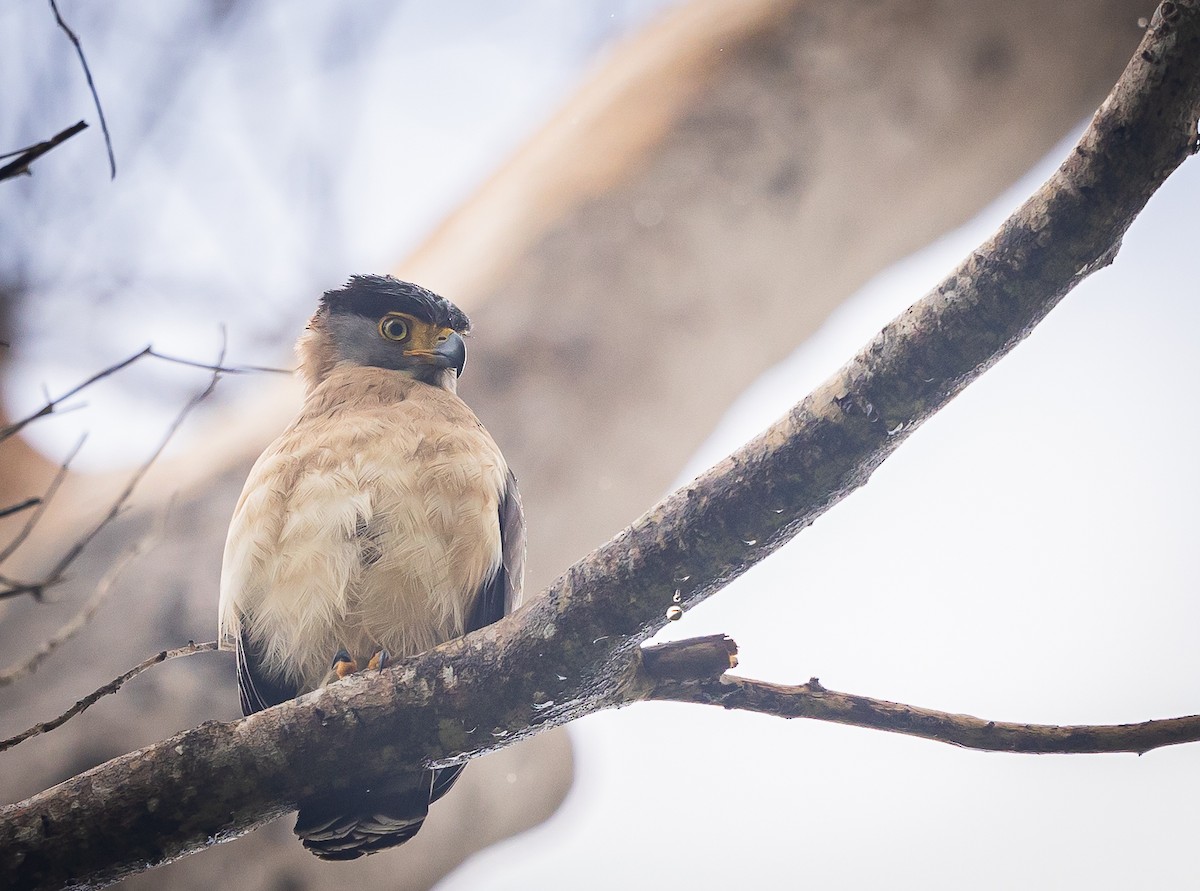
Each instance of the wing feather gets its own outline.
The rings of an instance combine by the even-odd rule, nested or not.
[[[272,679],[261,670],[261,654],[243,630],[239,630],[236,646],[237,662],[237,679],[243,714],[247,716],[293,698],[299,694],[294,686],[282,684]]]
[[[494,623],[519,607],[522,598],[526,549],[526,536],[523,508],[514,474],[508,470],[506,487],[499,506],[499,517],[502,559],[494,575],[482,585],[465,628],[467,633]],[[462,765],[434,770],[430,802],[437,801],[450,790],[466,765]]]
[[[518,608],[522,599],[526,545],[525,523],[522,505],[514,474],[509,469],[505,489],[499,505],[499,520],[502,558],[494,575],[482,584],[465,627],[467,633],[493,623]]]

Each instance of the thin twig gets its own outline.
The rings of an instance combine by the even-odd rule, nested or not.
[[[88,708],[102,697],[117,692],[123,684],[157,664],[201,652],[217,651],[217,641],[198,644],[191,642],[186,646],[157,653],[115,678],[107,684],[81,699],[65,712],[53,719],[37,724],[10,738],[0,741],[0,752],[7,750],[30,738],[50,731],[57,728]]]
[[[657,684],[646,698],[653,701],[672,701],[713,705],[787,718],[805,718],[913,736],[975,750],[1035,754],[1142,753],[1165,746],[1200,741],[1200,715],[1116,725],[1044,725],[994,721],[825,689],[815,677],[803,685],[786,685],[727,675],[701,682],[683,677]]]
[[[115,583],[130,563],[158,544],[162,540],[165,524],[171,508],[169,504],[153,529],[118,558],[99,581],[93,594],[78,612],[27,659],[12,665],[0,672],[0,688],[7,686],[35,672],[41,664],[59,647],[68,641],[87,625],[115,590]]]
[[[0,518],[11,516],[37,506],[43,502],[42,498],[34,496],[12,505],[0,509]]]
[[[85,535],[75,543],[41,581],[11,584],[0,592],[0,600],[29,593],[37,598],[41,597],[45,589],[62,581],[64,574],[71,564],[84,550],[101,530],[118,516],[137,485],[160,455],[191,411],[212,393],[222,373],[226,345],[223,341],[207,387],[193,398],[183,407],[150,457],[133,473],[124,489],[101,520]],[[121,364],[129,364],[133,358]]]
[[[115,180],[116,171],[115,158],[109,131],[104,113],[91,71],[85,56],[80,40],[61,15],[57,6],[56,0],[49,0],[49,4],[54,14],[57,23],[73,44],[79,59],[98,114],[110,165],[110,177]]]
[[[147,347],[147,355],[161,360],[189,367],[230,374],[269,373],[291,375],[295,373],[294,369],[290,369],[267,366],[249,365],[227,366],[210,364],[169,355],[156,351],[151,347]]]
[[[41,498],[37,508],[14,538],[0,552],[0,566],[22,545],[39,521],[59,489],[67,474],[71,463],[83,445],[87,438],[85,433],[80,438],[76,444],[60,465],[53,479]]]
[[[0,154],[0,160],[13,157],[24,154],[29,151],[44,144],[44,141]],[[10,348],[11,344],[0,340],[0,348]]]
[[[47,399],[41,407],[29,415],[0,430],[0,441],[19,433],[25,426],[45,416],[69,410],[60,408],[62,403],[99,381],[116,373],[144,358],[149,357],[176,364],[226,374],[270,373],[291,374],[290,370],[264,366],[247,365],[233,366],[215,365],[173,356],[156,351],[149,345],[136,353],[98,372],[59,396]]]
[[[58,133],[49,139],[17,151],[0,156],[0,158],[10,157],[16,155],[16,159],[0,168],[0,181],[18,176],[29,172],[29,164],[88,127],[85,121],[80,121],[70,127]]]
[[[15,422],[0,430],[0,442],[20,432],[26,426],[36,420],[55,412],[59,405],[95,383],[127,367],[150,353],[150,346],[145,349],[103,369],[56,398],[48,398],[43,406],[33,413]]]

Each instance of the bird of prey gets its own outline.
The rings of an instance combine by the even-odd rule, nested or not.
[[[495,442],[455,391],[465,360],[466,315],[449,301],[421,287],[386,276],[363,275],[324,295],[296,349],[307,396],[298,416],[254,464],[232,517],[222,567],[219,619],[221,646],[237,652],[237,674],[243,712],[247,715],[312,690],[351,671],[420,652],[495,621],[515,609],[521,597],[525,544],[524,519],[515,480]],[[301,801],[295,831],[309,850],[325,860],[351,859],[405,842],[419,830],[430,804],[448,791],[462,767],[401,772],[392,784]]]

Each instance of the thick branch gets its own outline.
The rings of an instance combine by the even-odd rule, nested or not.
[[[677,592],[684,607],[702,600],[786,541],[866,479],[909,433],[1009,350],[1083,277],[1106,261],[1149,196],[1195,148],[1200,97],[1200,0],[1163,4],[1136,55],[1072,154],[1050,181],[943,283],[884,329],[859,355],[764,434],[662,503],[572,568],[527,608],[501,623],[370,676],[361,675],[232,724],[211,723],[117,759],[0,813],[0,882],[28,888],[74,881],[104,882],[234,836],[288,810],[301,795],[368,782],[403,762],[452,763],[596,710],[640,698],[638,645],[664,624]]]

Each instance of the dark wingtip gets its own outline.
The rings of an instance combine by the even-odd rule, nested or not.
[[[320,859],[330,861],[344,861],[351,860],[404,844],[417,834],[423,824],[423,820],[405,826],[402,830],[384,835],[375,835],[363,833],[351,832],[346,835],[328,839],[314,839],[300,836],[303,846]]]
[[[379,827],[363,828],[352,817],[333,825],[302,826],[305,815],[303,808],[298,816],[295,832],[305,848],[320,859],[334,861],[350,860],[403,844],[415,836],[422,826],[424,818],[401,823],[382,832]]]
[[[398,778],[396,785],[370,789],[353,789],[311,798],[300,803],[294,830],[306,849],[324,860],[349,860],[402,844],[415,836],[422,826],[428,812],[432,774],[426,774],[419,777]]]

